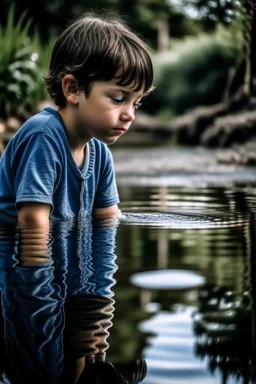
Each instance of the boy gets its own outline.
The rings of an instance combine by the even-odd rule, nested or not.
[[[83,228],[89,217],[108,218],[117,216],[119,199],[115,180],[112,156],[107,146],[113,143],[129,129],[142,97],[151,91],[153,78],[152,63],[145,44],[121,20],[89,14],[68,26],[58,39],[53,49],[49,72],[44,76],[49,91],[58,109],[48,108],[28,120],[19,130],[8,145],[0,161],[0,223],[17,222],[20,230],[18,257],[18,262],[13,269],[12,261],[14,242],[3,242],[0,251],[0,270],[1,274],[0,289],[3,293],[5,328],[10,356],[20,356],[17,360],[13,358],[8,372],[11,378],[25,370],[27,375],[37,370],[50,378],[41,382],[57,382],[62,362],[62,348],[58,348],[57,339],[62,343],[63,305],[66,295],[72,297],[79,291],[82,298],[87,294],[90,278],[96,287],[97,276],[92,274],[92,267],[85,262],[90,259],[90,249],[95,253],[99,252],[99,247],[94,251],[91,241],[87,241],[86,232],[90,231],[89,225]],[[58,250],[61,257],[55,265],[57,272],[51,267],[52,261],[49,247],[50,221],[80,221],[78,246],[69,231],[67,237],[61,232],[62,243]],[[93,266],[97,267],[100,263],[109,270],[104,276],[109,278],[110,269],[107,262],[112,253],[108,235],[106,240],[103,236],[99,236],[104,243],[104,264],[100,253]],[[77,359],[71,356],[72,372],[77,380],[84,368],[84,357]],[[30,345],[29,351],[37,365],[26,358],[24,343]],[[139,378],[144,377],[144,365],[138,367]],[[36,358],[44,351],[45,366]],[[27,360],[27,366],[19,365],[23,358]],[[44,377],[35,375],[37,384]],[[21,335],[22,342],[18,343],[15,337]],[[24,373],[19,382],[26,382]],[[101,289],[104,282],[101,278],[99,284]],[[52,359],[55,368],[50,370]],[[40,341],[43,348],[37,348]],[[36,330],[30,325],[31,319]],[[47,327],[42,326],[45,319]],[[92,275],[86,274],[87,268]],[[57,279],[60,274],[61,283]],[[66,263],[66,256],[70,258]]]
[[[18,224],[23,234],[21,240],[20,256],[23,267],[49,263],[46,248],[42,246],[35,251],[33,247],[26,245],[26,234],[38,228],[41,245],[43,236],[48,237],[51,219],[69,220],[82,218],[91,215],[97,218],[107,218],[119,215],[118,205],[119,201],[116,185],[112,157],[107,145],[114,143],[118,138],[128,130],[135,117],[135,111],[140,105],[141,98],[152,90],[153,74],[152,63],[145,44],[124,23],[117,19],[90,14],[74,22],[60,35],[53,49],[49,72],[44,76],[48,90],[58,109],[46,108],[40,113],[29,119],[20,129],[8,145],[1,159],[0,166],[0,218],[18,220]]]

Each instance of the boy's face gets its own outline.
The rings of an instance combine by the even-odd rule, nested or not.
[[[78,98],[78,102],[75,109],[75,132],[73,131],[81,141],[88,141],[94,137],[107,144],[112,144],[123,134],[128,130],[135,117],[135,111],[140,105],[140,101],[143,95],[143,91],[134,91],[132,85],[128,86],[121,86],[116,84],[115,79],[108,81],[98,81],[94,82],[89,94],[87,97],[83,91],[79,92]]]

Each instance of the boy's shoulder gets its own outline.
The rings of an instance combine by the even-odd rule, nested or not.
[[[55,126],[57,127],[62,125],[61,120],[57,112],[53,109],[49,107],[46,107],[40,112],[36,114],[31,117],[22,125],[18,131],[18,133],[22,136],[25,134],[29,134],[29,135],[42,132],[45,133],[49,130],[49,133],[53,132],[52,131],[51,127]]]

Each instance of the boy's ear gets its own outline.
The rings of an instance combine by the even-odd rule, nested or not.
[[[79,101],[78,97],[81,91],[78,87],[78,83],[75,77],[71,74],[68,74],[64,76],[62,80],[62,90],[64,95],[66,99],[69,103],[74,105],[78,103]]]

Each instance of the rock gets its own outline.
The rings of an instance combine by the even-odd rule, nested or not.
[[[241,89],[229,99],[214,105],[208,106],[200,106],[187,112],[182,116],[178,116],[171,121],[170,125],[170,129],[177,138],[177,139],[180,144],[199,145],[215,147],[224,146],[230,146],[233,142],[237,142],[240,140],[246,141],[248,136],[244,130],[237,129],[233,133],[231,127],[227,136],[225,133],[223,137],[223,124],[229,125],[229,119],[233,116],[237,117],[237,110],[241,113],[255,113],[255,106],[256,102],[254,98],[249,99],[248,95]],[[228,132],[228,127],[226,127],[224,131]]]
[[[178,116],[172,120],[170,125],[170,129],[177,138],[179,143],[184,144],[188,143],[191,144],[198,144],[201,136],[205,130],[214,120],[218,116],[224,114],[227,108],[225,104],[218,104],[214,106],[201,106],[193,110],[182,116]]]
[[[10,132],[16,133],[18,129],[19,129],[22,124],[22,122],[18,119],[14,117],[9,117],[6,122],[6,130]]]
[[[37,113],[42,111],[45,107],[50,107],[54,109],[57,109],[58,108],[54,103],[52,100],[48,99],[47,100],[43,100],[39,103],[38,104],[36,107],[36,111]]]
[[[6,125],[4,121],[5,120],[0,120],[0,136],[4,134],[2,133],[4,133],[6,129]]]
[[[6,125],[4,121],[2,120],[0,120],[0,156],[1,156],[4,150],[4,147],[3,136],[6,129]]]
[[[241,155],[235,151],[233,150],[228,150],[230,151],[222,152],[217,154],[217,159],[218,163],[223,164],[240,164],[241,162]]]
[[[239,144],[244,143],[250,140],[254,137],[256,137],[256,111],[244,111],[238,113],[216,118],[212,125],[209,126],[202,135],[200,139],[200,144],[204,146],[217,147],[230,147],[235,143]]]
[[[223,164],[233,164],[237,165],[254,166],[256,165],[256,140],[252,140],[243,144],[237,145],[235,145],[230,149],[224,151],[220,151],[217,155],[217,159],[218,163]]]

